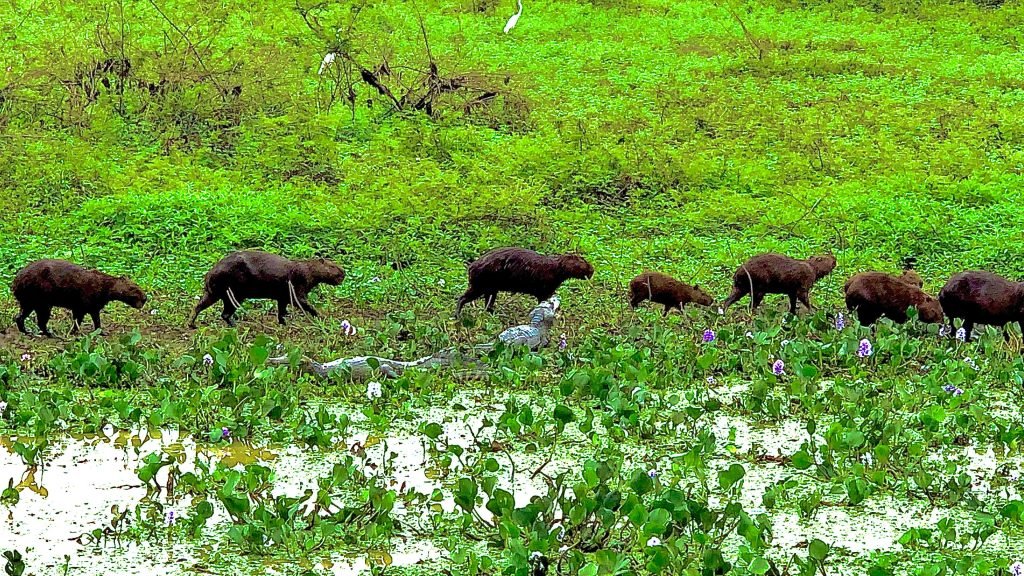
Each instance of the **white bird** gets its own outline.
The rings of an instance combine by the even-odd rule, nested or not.
[[[321,64],[318,74],[322,75],[327,68],[335,61],[336,55],[334,52],[328,52],[325,56]]]
[[[506,24],[504,29],[504,33],[507,34],[515,27],[523,11],[522,0],[517,0],[518,6],[518,12],[511,17]]]

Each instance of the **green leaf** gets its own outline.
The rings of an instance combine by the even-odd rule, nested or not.
[[[718,478],[720,487],[724,490],[728,490],[738,483],[745,476],[745,470],[741,464],[733,464],[726,470],[719,472]]]
[[[809,556],[820,563],[823,562],[830,552],[830,547],[822,541],[818,539],[814,539],[808,545]]]
[[[668,526],[671,520],[671,516],[668,510],[661,508],[657,508],[650,511],[646,524],[644,526],[644,534],[649,536],[652,535],[660,535],[664,533]]]
[[[763,557],[757,557],[749,564],[748,571],[753,574],[763,574],[767,573],[770,568],[769,564]]]
[[[793,454],[791,461],[794,467],[799,470],[805,470],[811,467],[814,463],[813,458],[805,450],[801,450]]]
[[[575,421],[575,415],[573,411],[566,406],[559,404],[554,408],[554,418],[559,421],[565,424]]]

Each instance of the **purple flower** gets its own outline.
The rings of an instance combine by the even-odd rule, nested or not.
[[[702,339],[704,343],[709,343],[714,341],[716,337],[714,331],[710,329],[706,329],[703,333]]]
[[[859,344],[858,348],[857,353],[859,357],[864,358],[871,356],[873,352],[872,346],[869,340],[865,339],[862,339]]]
[[[229,440],[231,436],[231,432],[229,428],[227,427],[222,427],[222,431],[221,429],[222,435],[222,440]]]
[[[779,376],[783,375],[785,366],[784,362],[780,359],[774,362],[772,366],[772,371],[774,375]]]
[[[939,336],[942,337],[947,337],[949,336],[951,331],[951,327],[947,325],[944,324],[940,327],[939,332]]]
[[[845,320],[844,316],[841,312],[837,314],[835,321],[835,327],[837,331],[842,331],[845,327]]]
[[[651,479],[655,479],[658,477],[658,473],[656,469],[652,469],[648,471],[648,475]]]
[[[1012,576],[1024,576],[1024,563],[1018,561],[1014,563],[1009,567],[1009,571]]]
[[[31,354],[27,353],[23,353],[21,357],[21,361],[23,362],[27,362],[31,360],[32,358]]]
[[[214,362],[214,361],[213,357],[209,354],[205,354],[203,358],[203,364],[206,366],[212,366]]]
[[[347,320],[345,320],[341,323],[341,327],[342,333],[346,336],[354,336],[357,332],[355,327]]]
[[[949,383],[948,385],[944,386],[943,389],[944,391],[953,395],[954,396],[958,396],[962,395],[964,391],[958,387]]]
[[[706,379],[707,384],[712,387],[717,385],[717,381],[714,376],[708,376]]]
[[[175,515],[173,510],[172,510],[168,512],[167,522],[169,526],[173,526],[175,523]]]
[[[567,337],[565,333],[562,333],[559,340],[558,347],[560,351],[564,351],[567,347]]]
[[[966,330],[963,328],[959,328],[956,332],[956,339],[961,342],[965,342],[966,340]]]
[[[979,372],[979,367],[973,359],[969,357],[965,357],[964,359],[964,363],[974,370]]]

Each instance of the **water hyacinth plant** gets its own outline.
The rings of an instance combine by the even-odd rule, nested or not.
[[[774,375],[779,376],[784,375],[785,363],[781,359],[777,359],[772,365],[772,371]]]
[[[954,396],[960,396],[965,392],[960,388],[952,384],[948,384],[943,387],[944,391]]]
[[[706,329],[703,333],[702,338],[703,343],[709,343],[715,341],[716,337],[715,332],[710,329]]]
[[[846,325],[844,316],[842,312],[839,312],[836,316],[834,325],[836,330],[840,331],[844,330]]]

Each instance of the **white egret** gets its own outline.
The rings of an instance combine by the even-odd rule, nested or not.
[[[506,34],[510,32],[516,25],[523,11],[522,0],[517,0],[518,8],[518,12],[516,13],[509,19],[504,28],[504,33]]]

